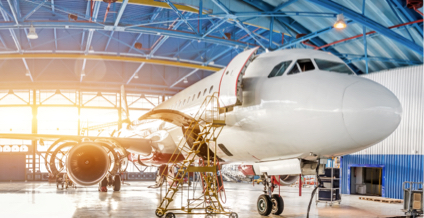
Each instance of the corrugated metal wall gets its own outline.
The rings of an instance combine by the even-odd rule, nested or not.
[[[424,95],[424,78],[423,65],[419,65],[379,72],[363,76],[371,79],[385,86],[393,92],[399,99],[403,108],[402,120],[397,130],[389,137],[376,145],[353,154],[344,156],[342,160],[342,193],[345,194],[351,193],[348,187],[348,173],[349,165],[359,164],[364,165],[377,164],[384,165],[385,171],[383,177],[385,185],[384,190],[385,197],[394,198],[403,198],[402,185],[403,181],[423,182],[424,160]]]

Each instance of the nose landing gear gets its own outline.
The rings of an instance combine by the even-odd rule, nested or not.
[[[262,179],[262,182],[264,186],[264,194],[260,195],[257,201],[257,209],[259,214],[263,216],[267,216],[271,214],[275,215],[279,215],[283,212],[284,208],[284,202],[280,194],[272,194],[277,185],[272,183],[271,178],[267,176],[265,173]]]

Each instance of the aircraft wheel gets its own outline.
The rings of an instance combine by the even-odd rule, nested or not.
[[[260,195],[257,201],[257,209],[259,214],[263,216],[267,216],[271,213],[272,207],[271,199],[268,195],[262,194],[264,195]]]
[[[229,218],[238,218],[238,214],[234,212],[232,212],[231,214],[230,212]]]
[[[155,211],[155,215],[160,218],[161,217],[165,214],[164,213],[161,209],[158,209]]]
[[[168,212],[165,216],[165,218],[175,218],[176,217],[174,213],[170,212]]]
[[[284,202],[282,198],[282,197],[277,194],[273,194],[271,198],[272,208],[271,213],[274,215],[279,215],[283,212],[284,208]]]
[[[113,183],[113,190],[116,191],[120,191],[121,185],[121,179],[120,175],[115,175]]]

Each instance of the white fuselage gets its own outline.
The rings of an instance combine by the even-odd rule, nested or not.
[[[218,156],[228,162],[241,162],[245,163],[295,158],[301,158],[308,159],[311,154],[320,157],[329,157],[342,155],[358,151],[377,143],[391,134],[397,127],[401,119],[401,105],[393,93],[381,85],[370,80],[356,76],[335,72],[320,70],[314,60],[320,59],[343,63],[339,58],[325,52],[306,50],[284,50],[259,55],[249,65],[243,77],[243,100],[242,105],[233,107],[233,111],[226,113],[226,125],[218,139],[218,143],[222,143],[233,156],[228,156],[223,151],[218,151]],[[192,116],[196,111],[206,96],[218,91],[224,70],[221,70],[187,88],[161,104],[154,109],[170,109],[177,110]],[[310,59],[313,63],[315,69],[290,75],[286,75],[299,59]],[[275,66],[284,61],[293,61],[283,75],[267,78]],[[167,129],[176,144],[183,136],[180,127]],[[140,126],[134,129],[144,129]]]

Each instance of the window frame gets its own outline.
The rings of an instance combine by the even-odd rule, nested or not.
[[[292,69],[293,62],[295,64],[297,63],[293,61],[295,60],[285,60],[287,61],[283,61],[274,66],[271,71],[268,75],[267,77],[270,78],[272,78],[280,76],[286,75],[286,74],[288,70],[288,69]],[[290,62],[290,64],[288,66],[281,75],[275,75],[271,77],[270,76],[275,67],[285,62]]]

